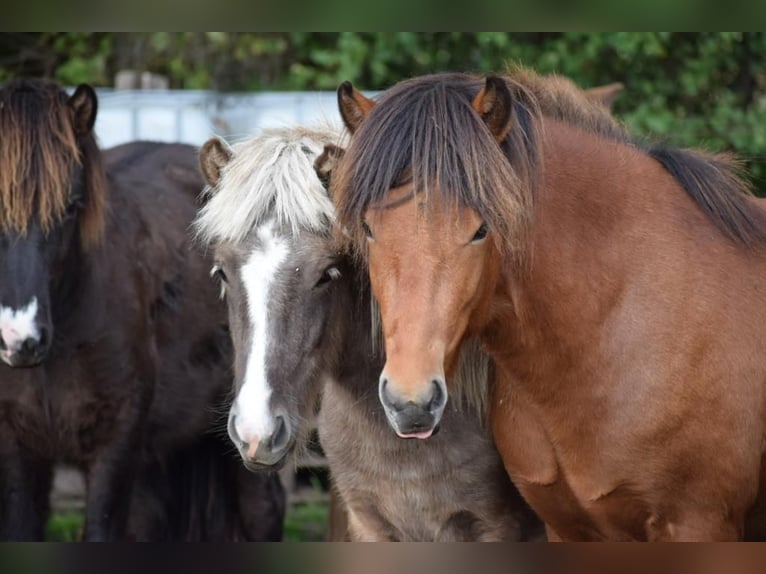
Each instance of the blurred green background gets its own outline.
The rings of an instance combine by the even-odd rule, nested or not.
[[[620,81],[626,86],[615,106],[615,113],[637,133],[668,139],[671,144],[735,151],[746,158],[761,193],[766,194],[766,34],[758,32],[706,33],[504,33],[492,32],[394,33],[313,33],[153,32],[149,33],[7,33],[0,35],[0,81],[21,75],[50,76],[70,85],[83,82],[109,87],[117,70],[132,69],[166,74],[172,88],[230,91],[273,90],[334,90],[341,81],[349,79],[362,89],[381,90],[406,77],[438,71],[500,72],[509,62],[520,62],[544,73],[556,72],[569,76],[585,87]]]

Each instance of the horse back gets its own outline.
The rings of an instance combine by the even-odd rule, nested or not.
[[[204,185],[197,169],[197,154],[194,146],[151,142],[135,142],[107,150],[104,155],[111,186],[107,250],[130,253],[139,262],[136,289],[148,320],[149,334],[156,347],[158,374],[150,416],[148,433],[155,438],[153,445],[161,449],[165,440],[173,443],[185,438],[178,433],[209,427],[214,409],[196,407],[218,402],[230,385],[230,343],[227,326],[226,310],[209,275],[212,262],[193,240],[190,227],[197,210],[196,200]],[[176,425],[179,416],[187,419],[186,425]]]

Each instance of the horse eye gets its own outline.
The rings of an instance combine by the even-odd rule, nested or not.
[[[372,240],[373,239],[373,235],[371,230],[368,224],[364,221],[361,222],[361,227],[364,233],[367,238]]]
[[[210,276],[217,279],[223,283],[227,283],[227,276],[222,268],[219,264],[215,264],[211,269]]]
[[[83,205],[82,199],[78,197],[71,200],[67,206],[65,212],[67,216],[72,216],[76,214],[80,210]]]
[[[340,278],[341,274],[337,267],[330,267],[325,270],[320,278],[317,282],[315,286],[318,287],[336,280]]]
[[[480,242],[487,237],[488,231],[488,225],[484,222],[478,229],[475,233],[471,240],[471,243],[476,243]]]

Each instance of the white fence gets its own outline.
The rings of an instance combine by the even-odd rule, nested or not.
[[[159,141],[178,142],[200,145],[214,133],[232,141],[255,134],[262,128],[295,125],[340,124],[335,92],[272,92],[237,94],[228,94],[206,91],[172,90],[151,91],[98,89],[99,109],[96,124],[96,130],[100,146],[104,148],[139,139]]]

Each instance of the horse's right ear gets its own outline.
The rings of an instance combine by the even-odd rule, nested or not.
[[[618,82],[587,89],[585,91],[586,97],[595,102],[599,103],[609,109],[611,109],[614,102],[623,90],[624,88],[623,84]]]
[[[207,183],[212,187],[217,186],[220,180],[222,171],[231,159],[233,155],[231,148],[225,141],[218,137],[211,137],[201,148],[199,154],[199,163],[201,172]]]
[[[339,109],[341,117],[345,126],[352,134],[356,131],[363,120],[375,105],[374,101],[366,97],[354,88],[350,81],[345,81],[339,87],[337,91]]]
[[[512,98],[510,90],[505,81],[500,76],[487,76],[485,84],[472,101],[472,107],[484,121],[497,142],[502,142],[510,131],[512,123]]]
[[[333,144],[326,144],[322,153],[316,159],[314,163],[314,168],[325,189],[328,190],[332,172],[339,161],[343,156],[346,151],[342,148]]]
[[[85,136],[89,134],[94,127],[98,106],[96,93],[90,85],[86,84],[80,84],[68,101],[73,113],[73,124],[75,132],[78,136]]]

